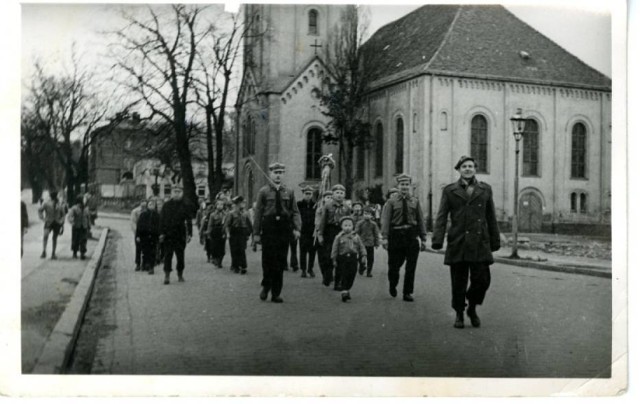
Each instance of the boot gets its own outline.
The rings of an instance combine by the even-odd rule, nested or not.
[[[308,274],[310,278],[315,278],[315,274],[313,270],[311,269],[309,269]]]
[[[467,310],[467,314],[470,319],[472,326],[476,328],[480,327],[481,323],[479,318],[476,312],[476,306],[474,305],[469,305],[468,309]]]
[[[455,328],[459,328],[460,329],[464,328],[464,311],[457,311],[456,314],[456,319],[454,325]]]
[[[263,287],[260,294],[260,298],[263,302],[264,301],[267,299],[269,290],[267,288]]]
[[[169,273],[165,273],[164,284],[167,285],[170,283],[170,278]]]
[[[305,270],[301,270],[301,277],[303,278],[307,278],[307,274]]]

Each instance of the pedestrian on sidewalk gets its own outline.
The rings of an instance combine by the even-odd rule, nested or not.
[[[91,191],[87,191],[84,196],[84,206],[88,209],[90,218],[90,228],[95,226],[95,222],[97,218],[98,214],[98,202],[96,197],[92,195]],[[94,239],[90,230],[87,238]]]
[[[318,229],[318,241],[321,246],[319,254],[319,258],[324,262],[323,275],[323,284],[328,287],[334,280],[334,290],[339,291],[341,286],[338,281],[337,268],[335,268],[331,259],[331,251],[334,239],[341,230],[340,225],[341,218],[345,216],[350,216],[352,212],[344,203],[345,189],[342,184],[337,184],[332,187],[332,199],[326,204],[322,208]],[[334,268],[337,274],[334,275]]]
[[[67,217],[71,227],[72,235],[71,249],[73,253],[71,257],[76,258],[79,250],[81,255],[80,257],[83,261],[86,257],[88,235],[90,232],[91,222],[89,210],[84,205],[84,200],[83,196],[76,196],[76,202],[73,207],[69,210]]]
[[[164,204],[160,217],[160,234],[159,238],[164,244],[164,269],[165,275],[164,284],[169,284],[173,255],[176,254],[176,268],[179,282],[184,282],[183,272],[185,267],[184,260],[184,253],[186,244],[190,242],[192,235],[192,228],[191,215],[187,206],[183,199],[183,189],[181,185],[174,184],[172,188],[171,199]]]
[[[336,269],[336,277],[335,282],[341,285],[341,298],[344,303],[351,299],[350,290],[352,288],[358,269],[358,264],[365,267],[367,254],[365,247],[357,233],[354,232],[354,219],[350,216],[345,216],[340,219],[341,232],[336,236],[332,245],[331,254],[331,259]]]
[[[246,210],[246,203],[242,196],[236,196],[233,200],[234,207],[226,216],[224,222],[224,227],[226,236],[229,241],[231,260],[231,270],[237,273],[246,274],[247,270],[247,263],[246,254],[247,242],[252,232],[252,225]]]
[[[399,191],[387,201],[383,210],[381,236],[381,245],[388,250],[388,270],[389,292],[392,297],[396,297],[400,274],[400,269],[405,263],[405,271],[403,287],[403,301],[413,302],[415,271],[420,250],[426,251],[426,242],[427,234],[422,210],[418,198],[411,195],[412,183],[412,177],[403,173],[396,177],[397,186]],[[421,243],[417,240],[419,236]]]
[[[138,206],[132,210],[130,218],[130,222],[131,228],[133,234],[135,247],[135,271],[140,271],[141,267],[141,248],[136,236],[137,228],[137,223],[142,212],[144,212],[147,208],[147,202],[145,199],[141,199]]]
[[[226,235],[224,231],[224,222],[226,214],[225,211],[225,201],[222,199],[216,199],[214,209],[208,217],[206,234],[211,247],[212,263],[218,268],[222,268],[222,263],[225,253],[225,249]]]
[[[163,241],[158,238],[158,240],[156,250],[156,256],[155,265],[159,265],[163,263],[164,261],[164,245]],[[152,199],[154,199],[156,203],[156,212],[157,212],[159,216],[161,212],[164,204],[164,200],[161,198],[156,198],[152,197]]]
[[[23,255],[23,239],[28,230],[29,222],[28,213],[26,205],[23,200],[22,202],[21,200],[21,258]]]
[[[51,259],[53,260],[57,259],[56,252],[57,242],[58,236],[62,235],[64,231],[64,224],[66,212],[64,206],[58,199],[58,192],[55,190],[49,190],[50,200],[41,205],[38,210],[39,218],[44,222],[43,243],[43,250],[40,258],[46,258],[46,252],[49,235],[51,232],[52,236],[52,248]]]
[[[142,271],[146,271],[150,274],[154,274],[154,270],[156,255],[157,245],[159,237],[160,227],[160,216],[157,209],[155,200],[151,199],[147,202],[147,208],[141,213],[136,226],[136,242],[139,244],[141,252],[141,261]]]
[[[363,218],[356,225],[356,232],[360,237],[365,247],[367,259],[367,266],[362,265],[359,271],[360,275],[364,274],[365,268],[367,273],[366,277],[372,277],[372,269],[374,261],[374,248],[377,249],[379,245],[380,232],[378,226],[373,219],[374,211],[373,207],[368,207],[363,210]]]
[[[313,196],[314,189],[310,186],[307,186],[302,189],[304,195],[303,199],[297,202],[298,208],[301,218],[301,233],[299,242],[300,252],[300,259],[301,277],[306,278],[308,273],[309,277],[314,278],[315,274],[313,270],[316,252],[314,244],[314,236],[315,202]]]
[[[282,179],[285,173],[285,166],[280,163],[274,163],[269,166],[269,184],[262,187],[258,192],[253,233],[255,243],[262,243],[262,265],[263,271],[262,290],[260,294],[260,299],[265,301],[270,291],[272,302],[282,303],[281,293],[283,285],[283,269],[286,265],[288,247],[291,234],[297,239],[300,235],[301,224],[300,215],[293,191],[282,183]]]
[[[474,327],[480,327],[480,320],[475,307],[482,304],[491,281],[489,266],[493,263],[492,253],[500,248],[500,235],[496,217],[491,186],[475,179],[476,163],[472,157],[462,156],[454,168],[461,174],[459,180],[443,188],[442,198],[436,219],[432,241],[432,248],[437,251],[443,247],[444,236],[447,231],[447,245],[444,261],[450,268],[452,291],[452,307],[456,313],[455,328],[464,328],[464,310],[468,301],[467,313]],[[450,229],[446,231],[448,216],[451,220]]]

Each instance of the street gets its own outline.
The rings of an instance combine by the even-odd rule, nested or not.
[[[416,277],[415,302],[409,303],[389,296],[386,275],[386,251],[377,249],[373,278],[357,277],[348,303],[341,302],[340,293],[321,285],[321,277],[302,279],[299,272],[286,271],[281,305],[258,299],[261,277],[260,254],[247,249],[248,275],[230,273],[228,246],[222,270],[208,263],[196,235],[186,249],[185,283],[179,283],[174,269],[170,285],[163,285],[162,267],[158,266],[154,275],[134,271],[133,237],[127,220],[103,219],[98,224],[112,228],[111,237],[118,245],[108,246],[80,336],[71,373],[161,375],[235,375],[501,377],[589,378],[610,376],[611,352],[611,280],[607,279],[498,264],[492,265],[492,283],[483,306],[478,307],[482,328],[472,328],[466,318],[466,329],[453,329],[454,313],[450,306],[450,277],[442,255],[421,252]]]

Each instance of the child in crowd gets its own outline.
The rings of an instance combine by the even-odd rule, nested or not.
[[[374,212],[374,207],[368,207],[363,210],[363,219],[356,224],[356,232],[360,237],[365,247],[367,256],[367,263],[366,267],[367,273],[366,277],[372,277],[372,269],[374,261],[374,248],[378,249],[379,243],[379,235],[380,233],[379,228],[373,218]],[[364,272],[365,266],[361,264],[359,272],[361,276]]]
[[[212,255],[211,240],[207,235],[208,223],[210,215],[213,211],[213,206],[210,201],[206,201],[206,206],[202,216],[201,221],[199,225],[199,232],[200,244],[203,245],[207,256],[207,263],[212,262]]]
[[[247,242],[252,232],[252,225],[246,210],[246,203],[242,196],[238,196],[233,199],[234,208],[227,214],[224,224],[225,233],[229,241],[231,257],[232,261],[230,269],[237,273],[246,274],[247,265],[246,254]]]
[[[140,244],[141,254],[142,271],[146,271],[150,274],[154,274],[156,254],[160,231],[160,216],[157,210],[157,205],[155,200],[151,199],[147,203],[147,209],[141,213],[136,226],[136,242]]]
[[[346,302],[351,299],[350,290],[353,285],[358,267],[358,262],[366,266],[366,252],[365,247],[360,238],[353,230],[354,226],[353,218],[349,216],[345,216],[340,219],[340,225],[342,230],[335,238],[332,246],[331,255],[331,259],[336,269],[336,277],[335,281],[339,286],[342,293],[342,301]]]
[[[353,217],[355,225],[357,226],[358,222],[363,219],[363,205],[361,202],[357,201],[352,203],[352,204]]]

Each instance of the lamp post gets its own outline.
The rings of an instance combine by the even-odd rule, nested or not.
[[[512,125],[515,142],[515,168],[514,191],[514,207],[512,224],[513,240],[512,253],[510,257],[516,259],[520,258],[518,254],[518,210],[519,206],[518,202],[519,186],[519,142],[522,138],[526,121],[522,116],[522,109],[518,108],[515,115],[510,118]]]

